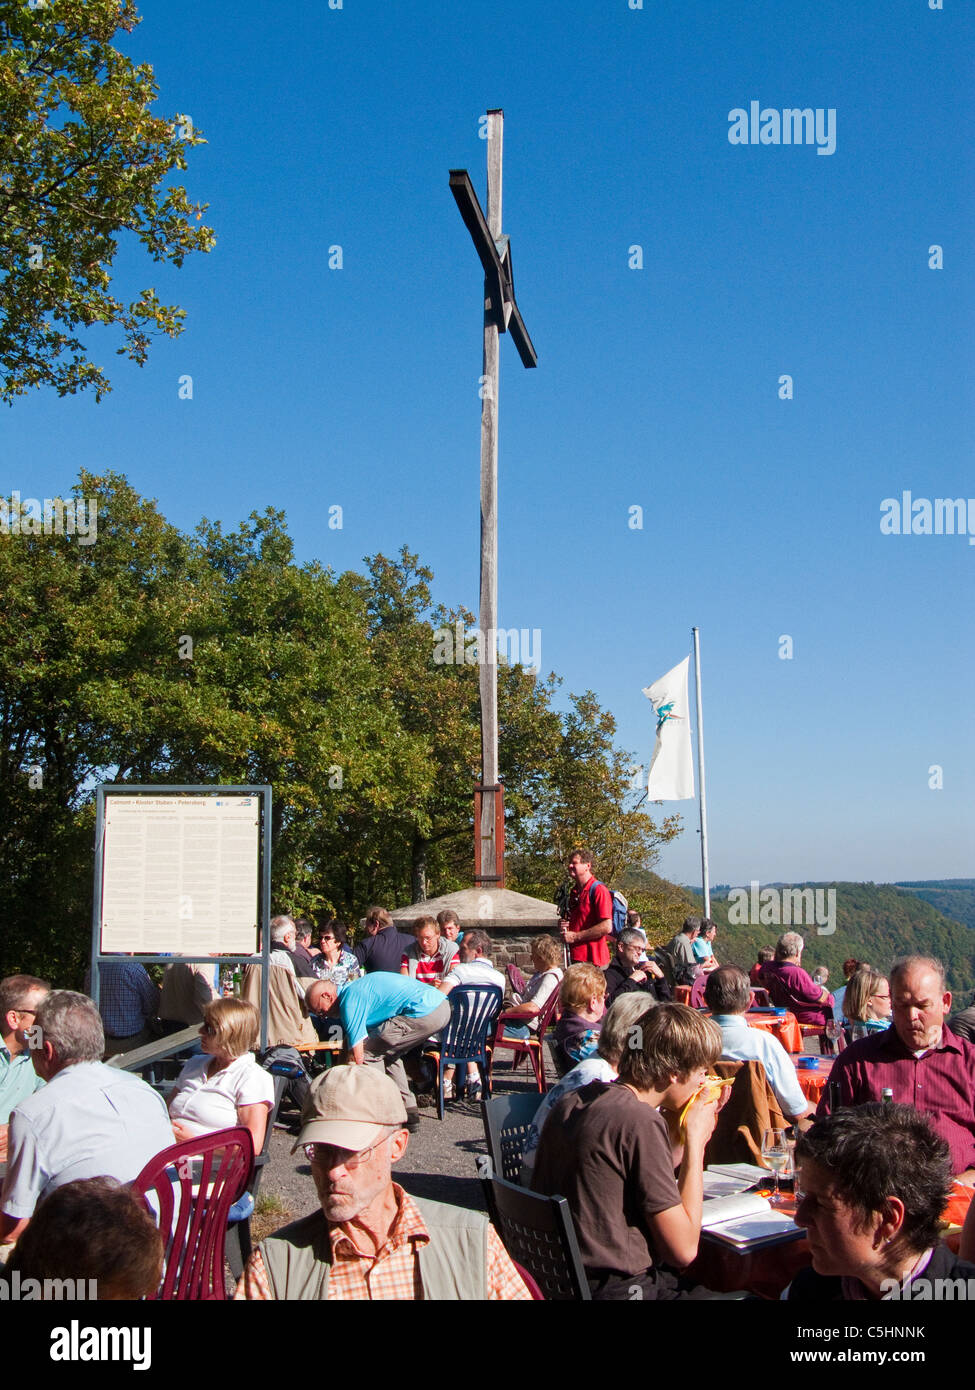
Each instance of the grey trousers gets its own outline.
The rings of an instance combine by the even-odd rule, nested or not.
[[[124,1038],[105,1036],[105,1051],[103,1055],[107,1058],[134,1050],[155,1040],[155,1036],[147,1026],[137,1033]],[[179,1025],[183,1027],[188,1025]]]
[[[396,1083],[408,1112],[417,1110],[417,1103],[410,1088],[401,1057],[447,1026],[450,1018],[450,1001],[445,997],[444,1002],[427,1015],[416,1017],[394,1016],[378,1027],[364,1042],[365,1063],[382,1063],[391,1079]]]

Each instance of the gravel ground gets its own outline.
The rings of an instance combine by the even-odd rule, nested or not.
[[[411,1137],[407,1152],[394,1168],[394,1177],[410,1194],[476,1210],[484,1210],[483,1194],[475,1169],[475,1156],[487,1152],[480,1103],[459,1100],[448,1103],[444,1120],[438,1120],[436,1108],[420,1107],[421,1129]],[[291,1154],[296,1134],[276,1129],[271,1141],[270,1156],[261,1185],[259,1198],[277,1198],[283,1209],[258,1215],[253,1222],[255,1242],[272,1230],[315,1209],[316,1199],[309,1166],[302,1152]],[[531,1090],[535,1083],[524,1065],[513,1075],[506,1063],[499,1062],[494,1071],[494,1093]],[[550,1082],[555,1078],[554,1067],[549,1059],[547,1072]]]

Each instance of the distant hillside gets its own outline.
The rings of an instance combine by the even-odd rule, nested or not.
[[[644,926],[650,940],[657,945],[670,939],[680,927],[686,916],[696,911],[693,893],[681,886],[676,885],[652,872],[641,868],[630,868],[612,882],[611,887],[620,891],[626,896],[631,907],[641,912]]]
[[[819,935],[814,927],[798,926],[807,942],[802,964],[810,969],[823,964],[830,969],[830,984],[842,984],[842,961],[852,956],[886,970],[897,956],[912,953],[932,954],[943,961],[948,973],[948,982],[958,1001],[967,1003],[975,984],[975,943],[967,926],[937,909],[926,898],[927,886],[921,891],[886,885],[841,882],[832,884],[796,884],[794,888],[835,889],[836,929],[832,935]],[[786,925],[730,925],[727,889],[722,889],[723,896],[711,897],[711,914],[719,927],[714,951],[721,963],[734,963],[746,969],[755,961],[759,947],[773,944]],[[673,892],[694,903],[694,911],[701,912],[702,896],[682,888]],[[975,889],[958,888],[972,881],[951,881],[942,891],[964,894]]]
[[[945,916],[962,923],[968,928],[975,929],[975,879],[956,879],[952,880],[910,881],[895,884],[896,887],[909,891],[932,905]]]

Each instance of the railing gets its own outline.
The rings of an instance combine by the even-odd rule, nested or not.
[[[192,1025],[175,1033],[170,1034],[128,1052],[115,1055],[107,1060],[106,1065],[127,1071],[142,1071],[182,1051],[200,1040],[199,1025]]]

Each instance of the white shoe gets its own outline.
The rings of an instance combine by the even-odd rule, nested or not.
[[[455,1098],[453,1080],[445,1079],[443,1083],[443,1092],[444,1100],[451,1100]]]

